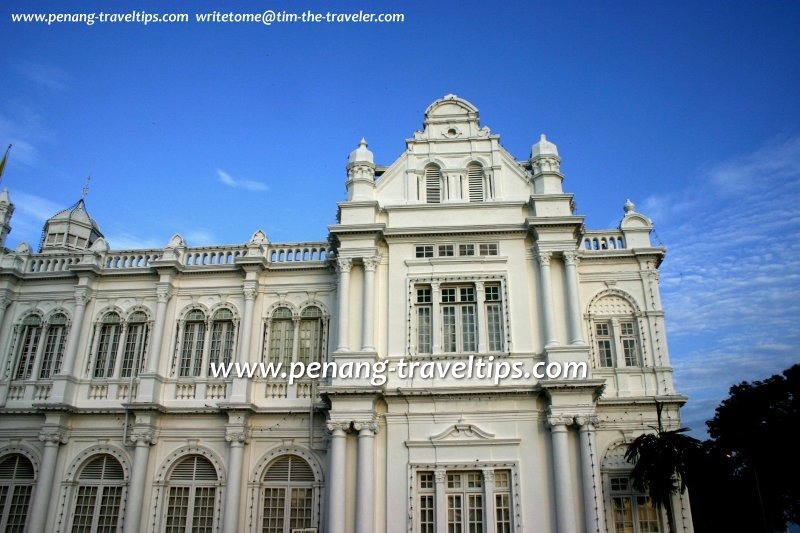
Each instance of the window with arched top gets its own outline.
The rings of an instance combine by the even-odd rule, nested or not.
[[[0,458],[0,531],[18,533],[24,533],[28,514],[28,510],[35,482],[35,474],[33,465],[27,457],[18,453],[13,453]]]
[[[120,374],[120,378],[125,378],[136,377],[141,371],[147,347],[149,332],[148,316],[142,311],[136,311],[127,318],[125,341]]]
[[[39,369],[39,379],[49,379],[52,375],[60,372],[66,341],[68,320],[66,315],[62,313],[54,313],[47,321],[46,327],[44,348]]]
[[[440,203],[442,195],[441,192],[442,187],[441,170],[438,165],[430,164],[425,167],[424,174],[426,197],[426,203]]]
[[[653,504],[648,495],[637,490],[633,486],[631,478],[632,465],[625,459],[626,445],[620,445],[610,447],[603,458],[601,465],[603,488],[603,492],[605,496],[606,513],[612,526],[609,531],[613,533],[658,533],[662,531],[664,525],[661,514]]]
[[[597,367],[638,367],[643,366],[643,361],[641,347],[641,338],[636,316],[636,311],[628,300],[617,294],[608,294],[594,301],[590,308],[590,329]]]
[[[485,198],[484,184],[485,176],[483,166],[477,163],[470,163],[467,167],[467,171],[469,195],[469,202],[482,202]]]
[[[317,489],[313,472],[307,461],[296,455],[284,455],[274,460],[265,471],[262,483],[262,510],[261,533],[289,533],[297,529],[312,528],[316,526],[315,505]]]
[[[122,524],[122,513],[126,481],[122,466],[116,458],[107,453],[94,456],[83,466],[78,476],[73,509],[72,533],[112,533],[118,531]]]
[[[217,497],[218,475],[214,465],[206,458],[201,455],[193,454],[180,459],[174,466],[169,474],[166,495],[165,533],[212,533],[215,529],[216,501]]]
[[[210,371],[210,366],[213,362],[218,365],[230,363],[233,357],[235,334],[234,316],[232,310],[225,308],[221,308],[215,312],[212,318],[211,335],[211,341],[209,359],[209,373]]]
[[[40,316],[33,314],[24,318],[18,327],[17,338],[19,344],[17,354],[17,363],[14,373],[14,379],[27,379],[31,376],[42,333],[42,320]]]
[[[322,312],[319,307],[313,306],[304,308],[301,314],[299,344],[298,360],[306,365],[311,362],[321,362],[323,358],[324,325]]]
[[[289,308],[283,307],[278,307],[272,314],[269,325],[268,360],[273,363],[281,363],[284,365],[288,365],[292,362],[294,337],[294,325],[292,312]]]
[[[179,377],[199,377],[201,371],[206,332],[206,315],[201,309],[194,309],[187,313],[182,325],[182,330],[180,351],[179,372]]]
[[[109,312],[103,316],[98,327],[99,338],[97,345],[93,375],[94,378],[109,378],[113,377],[115,365],[117,360],[117,354],[122,328],[122,322],[119,314],[115,312]]]

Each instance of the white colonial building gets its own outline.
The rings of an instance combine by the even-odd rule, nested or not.
[[[273,243],[259,230],[243,245],[192,247],[176,234],[163,249],[112,250],[82,200],[48,220],[37,252],[25,243],[10,251],[3,246],[12,225],[13,205],[6,191],[0,199],[0,531],[61,532],[426,532],[665,532],[665,518],[629,485],[625,445],[656,422],[655,401],[664,402],[668,425],[677,425],[684,398],[674,391],[658,282],[665,250],[650,243],[651,222],[628,201],[618,229],[587,230],[562,184],[558,151],[543,135],[533,146],[529,160],[517,161],[480,122],[476,107],[450,94],[427,108],[422,129],[406,141],[406,151],[389,167],[377,165],[364,140],[348,159],[345,200],[325,242]],[[209,374],[212,362],[385,362],[393,369],[400,361],[463,363],[480,359],[524,364],[586,362],[587,378],[493,379],[420,376],[404,379],[389,371],[385,384],[363,377],[290,380],[270,377],[216,379]],[[693,530],[687,496],[674,498],[678,530]]]

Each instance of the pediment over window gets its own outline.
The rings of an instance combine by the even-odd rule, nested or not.
[[[466,439],[473,440],[479,439],[484,440],[494,439],[494,434],[487,432],[472,424],[460,423],[452,426],[443,432],[430,438],[431,441],[440,441],[460,439],[462,440]]]

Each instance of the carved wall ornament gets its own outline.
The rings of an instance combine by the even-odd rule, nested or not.
[[[337,265],[339,272],[348,273],[352,270],[352,259],[348,258],[336,258]]]

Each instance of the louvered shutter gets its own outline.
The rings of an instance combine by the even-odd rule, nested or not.
[[[469,202],[482,202],[484,199],[484,177],[483,168],[477,164],[470,164],[467,168],[469,189]]]
[[[23,455],[19,454],[10,454],[0,462],[0,480],[34,480],[34,471],[33,466],[29,459]]]
[[[96,457],[84,466],[79,477],[79,481],[120,481],[124,480],[124,475],[122,467],[118,460],[109,454],[104,454]]]
[[[264,481],[272,483],[301,482],[314,482],[314,477],[313,472],[307,462],[300,457],[291,455],[281,457],[272,463],[264,475]]]
[[[441,199],[441,173],[439,168],[433,164],[425,168],[426,195],[427,203],[440,203]]]
[[[217,474],[213,465],[204,457],[197,455],[193,455],[183,459],[174,467],[170,477],[170,481],[182,481],[186,482],[197,481],[217,481]]]

